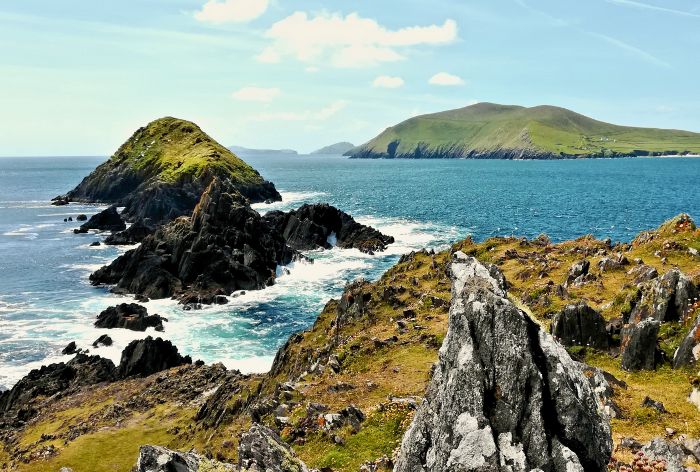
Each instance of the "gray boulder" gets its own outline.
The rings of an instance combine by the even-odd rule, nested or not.
[[[625,325],[622,330],[622,368],[629,371],[646,370],[654,370],[656,366],[660,361],[660,352],[657,345],[658,334],[660,326],[660,322],[651,318],[647,318],[635,324]]]
[[[507,299],[502,277],[494,278],[497,268],[485,265],[457,251],[451,266],[452,282],[452,301],[448,324],[448,333],[440,350],[439,359],[426,395],[403,439],[396,465],[395,472],[460,471],[522,471],[543,470],[555,472],[605,471],[612,449],[610,427],[581,368],[554,339]]]
[[[282,441],[278,434],[267,427],[256,423],[252,425],[249,431],[242,434],[239,443],[239,469],[244,472],[308,472],[306,465],[299,459],[288,445]]]
[[[679,368],[695,364],[700,357],[700,314],[696,319],[692,327],[674,354],[673,363],[674,368]]]
[[[235,466],[230,464],[226,464],[208,459],[193,453],[182,453],[158,446],[145,445],[140,448],[138,460],[135,468],[135,472],[226,472],[232,472],[236,470]]]
[[[653,318],[661,322],[665,322],[682,320],[687,314],[689,307],[698,296],[698,291],[692,280],[675,267],[662,276],[649,282],[643,290],[641,299],[632,313],[631,320],[638,321],[648,317]]]
[[[596,311],[584,303],[566,305],[563,311],[554,316],[551,327],[551,334],[565,346],[589,346],[598,349],[607,349],[609,345],[605,319]]]
[[[685,472],[685,469],[683,465],[685,458],[685,454],[682,447],[678,444],[658,437],[653,439],[648,443],[642,447],[641,451],[645,454],[646,458],[653,460],[656,459],[666,459],[666,472]]]

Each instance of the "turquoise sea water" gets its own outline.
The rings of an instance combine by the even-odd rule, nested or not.
[[[313,251],[310,256],[317,260],[314,265],[297,264],[272,287],[235,298],[227,305],[186,312],[169,300],[148,302],[149,311],[168,317],[164,336],[172,339],[181,351],[209,362],[218,361],[246,371],[260,371],[269,366],[277,348],[291,333],[309,327],[327,299],[339,296],[345,283],[359,277],[376,278],[406,252],[424,247],[442,247],[471,233],[477,240],[494,235],[521,235],[532,237],[544,232],[554,240],[563,240],[589,233],[618,240],[629,240],[641,230],[651,228],[682,211],[700,216],[700,159],[687,158],[560,161],[350,160],[339,156],[304,156],[272,155],[245,158],[281,190],[285,201],[271,205],[255,205],[259,211],[294,208],[306,202],[327,201],[398,239],[386,254],[371,257],[352,250]],[[102,330],[91,327],[97,313],[111,304],[129,300],[88,285],[87,275],[125,250],[106,246],[88,247],[102,235],[73,235],[77,222],[63,223],[65,217],[98,212],[101,207],[86,205],[51,207],[49,198],[69,190],[105,158],[61,158],[0,158],[0,388],[7,388],[34,366],[65,359],[59,352],[72,339],[85,349],[101,334],[108,333],[115,341],[114,347],[91,350],[117,360],[121,350],[129,341],[148,334],[119,330]]]

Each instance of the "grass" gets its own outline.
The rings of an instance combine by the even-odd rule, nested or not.
[[[416,157],[416,149],[423,146],[428,152],[451,147],[482,152],[502,150],[528,150],[538,153],[571,157],[607,157],[615,155],[624,155],[652,153],[673,154],[687,152],[694,154],[700,153],[700,134],[684,131],[618,126],[595,120],[562,108],[546,106],[528,108],[482,103],[460,109],[415,117],[389,128],[358,149],[386,156],[390,143],[398,141],[397,157]],[[460,151],[448,157],[460,157]]]

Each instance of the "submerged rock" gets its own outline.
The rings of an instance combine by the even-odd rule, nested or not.
[[[493,276],[498,270],[457,252],[451,267],[453,283],[448,333],[440,350],[439,360],[425,398],[403,440],[395,472],[454,471],[528,471],[536,469],[561,472],[605,470],[613,448],[609,425],[581,368],[554,339],[508,300],[502,280]]]
[[[146,339],[132,341],[122,352],[120,363],[117,370],[120,378],[125,378],[135,376],[139,376],[143,377],[158,372],[185,364],[191,364],[191,359],[188,355],[184,357],[179,354],[177,347],[169,341],[158,338],[154,339],[149,335]]]
[[[186,453],[175,451],[159,446],[144,445],[140,447],[138,460],[134,470],[138,472],[235,472],[237,468],[231,464],[227,464],[212,460],[202,456],[190,452]]]
[[[580,303],[575,305],[567,305],[563,311],[554,316],[551,327],[551,334],[559,341],[566,346],[589,346],[598,349],[607,349],[609,345],[605,319],[600,314],[584,303]]]
[[[92,216],[86,223],[82,224],[79,228],[74,230],[75,234],[82,233],[86,233],[90,230],[93,229],[101,231],[110,231],[114,232],[126,229],[126,225],[119,214],[115,205],[108,208]]]
[[[146,307],[133,303],[124,303],[107,308],[99,314],[94,324],[98,328],[108,328],[106,329],[121,328],[136,331],[144,331],[148,328],[155,328],[156,331],[164,331],[163,324],[164,318],[158,315],[148,315]]]
[[[252,425],[249,431],[243,433],[240,438],[238,453],[239,457],[238,467],[243,472],[308,472],[306,465],[298,458],[287,444],[282,441],[278,434],[267,427],[257,423]]]

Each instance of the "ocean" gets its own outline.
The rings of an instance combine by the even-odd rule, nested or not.
[[[80,347],[118,362],[121,350],[132,340],[155,334],[172,340],[182,352],[209,363],[218,362],[249,373],[268,369],[278,347],[293,333],[309,327],[328,299],[339,296],[345,284],[359,277],[375,280],[404,253],[426,247],[439,249],[471,234],[476,240],[496,235],[536,236],[546,232],[554,242],[589,234],[615,241],[629,241],[641,230],[652,228],[681,211],[700,216],[700,159],[683,158],[565,161],[418,160],[352,160],[338,156],[270,155],[243,156],[266,178],[274,182],[283,195],[283,203],[254,205],[258,211],[294,209],[304,203],[328,202],[397,239],[387,252],[370,257],[355,250],[334,249],[308,252],[315,264],[294,263],[273,287],[232,298],[229,304],[187,312],[170,299],[147,302],[148,311],[168,318],[164,333],[94,329],[94,319],[103,308],[132,299],[90,286],[87,275],[129,248],[89,245],[105,235],[73,235],[78,213],[93,214],[105,207],[90,205],[51,206],[49,199],[72,188],[106,157],[0,158],[0,389],[9,388],[31,369],[52,362],[69,360],[59,352],[72,340]],[[91,348],[92,342],[105,332],[116,341],[112,347]]]

